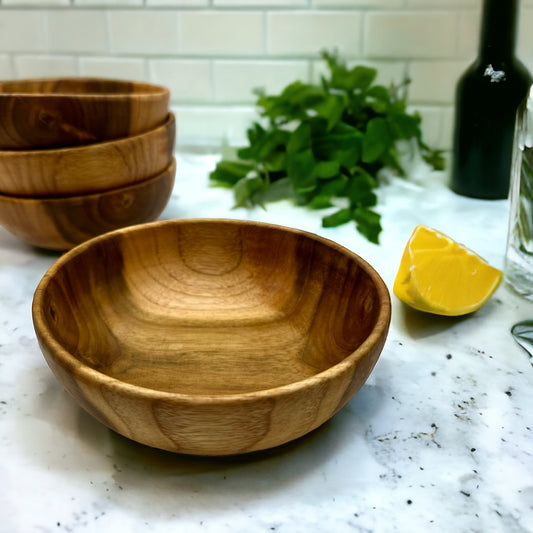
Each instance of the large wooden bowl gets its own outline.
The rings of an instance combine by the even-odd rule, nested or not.
[[[267,224],[229,220],[185,219],[144,224],[100,236],[67,252],[48,270],[35,292],[33,307],[34,326],[43,354],[56,377],[79,404],[101,422],[124,436],[147,445],[183,454],[210,455],[237,454],[274,447],[297,438],[318,427],[345,406],[369,376],[384,346],[390,319],[390,293],[379,275],[361,258],[331,241],[305,232]]]
[[[30,244],[38,247],[55,250],[66,250],[97,235],[123,227],[155,220],[161,213],[167,204],[173,188],[176,168],[174,160],[171,165],[161,173],[142,182],[109,191],[87,195],[52,198],[25,198],[0,195],[0,224],[9,232]]]
[[[142,181],[161,172],[168,167],[173,157],[175,138],[175,116],[168,112],[165,123],[147,132],[138,135],[105,142],[75,147],[43,150],[0,151],[0,194],[36,198],[87,194],[109,190]]]
[[[92,143],[134,135],[154,128],[163,122],[168,112],[169,90],[164,87],[147,83],[122,80],[91,78],[51,78],[15,80],[0,82],[0,149],[28,149],[71,146]]]

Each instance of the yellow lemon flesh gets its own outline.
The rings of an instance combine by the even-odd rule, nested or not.
[[[503,272],[491,266],[483,259],[472,251],[443,234],[424,225],[419,225],[414,230],[405,248],[393,288],[394,294],[404,303],[418,310],[439,315],[458,316],[476,311],[486,303],[501,282]]]

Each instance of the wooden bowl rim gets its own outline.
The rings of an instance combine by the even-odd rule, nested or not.
[[[281,397],[329,380],[341,374],[370,352],[383,336],[387,335],[391,317],[391,305],[390,294],[384,281],[374,268],[357,254],[331,240],[307,231],[276,224],[244,220],[221,218],[186,218],[180,219],[160,220],[119,229],[95,237],[80,244],[63,254],[48,270],[39,283],[35,291],[32,304],[32,314],[35,329],[42,337],[53,359],[59,361],[62,367],[83,378],[89,383],[119,391],[131,397],[179,402],[183,404],[225,404],[249,402],[276,397]],[[110,376],[84,364],[69,352],[56,340],[47,326],[42,303],[43,296],[50,282],[61,267],[71,260],[97,244],[115,239],[120,235],[131,234],[159,227],[179,225],[192,225],[198,223],[215,223],[254,226],[285,231],[311,239],[326,245],[355,260],[374,282],[380,303],[378,315],[370,333],[360,346],[340,362],[312,376],[277,387],[256,390],[243,393],[217,394],[189,394],[159,390],[132,384]]]
[[[65,98],[88,99],[92,100],[97,99],[107,99],[116,100],[125,99],[164,98],[170,95],[170,91],[167,87],[160,85],[142,81],[136,81],[116,78],[96,77],[84,77],[69,76],[63,77],[25,78],[18,79],[4,80],[0,81],[0,88],[9,84],[21,84],[25,83],[29,84],[57,82],[66,82],[83,84],[89,82],[101,82],[121,84],[123,85],[128,84],[145,90],[145,92],[121,92],[117,93],[111,92],[57,92],[26,92],[22,91],[4,92],[0,92],[0,98],[22,97],[27,98],[52,98],[56,99]]]
[[[83,152],[89,153],[106,145],[116,146],[122,144],[129,144],[136,141],[141,138],[156,135],[160,132],[172,127],[176,128],[176,121],[174,113],[169,110],[164,122],[155,127],[143,132],[137,134],[104,141],[86,144],[53,148],[42,148],[29,150],[27,149],[20,149],[0,150],[0,159],[26,157],[50,157],[61,156],[70,152],[77,152],[83,154]]]
[[[140,188],[165,177],[170,170],[173,176],[176,166],[176,160],[173,156],[170,164],[163,170],[155,175],[150,176],[142,180],[110,189],[84,194],[42,197],[26,197],[11,195],[0,194],[0,202],[9,202],[22,205],[49,204],[53,205],[68,202],[75,202],[83,200],[98,200],[106,196],[113,195],[117,193],[131,191]]]

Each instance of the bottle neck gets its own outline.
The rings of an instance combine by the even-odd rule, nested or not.
[[[518,12],[519,8],[519,0],[483,0],[482,20],[480,41],[479,56],[482,61],[496,63],[512,59],[514,56],[516,41]]]

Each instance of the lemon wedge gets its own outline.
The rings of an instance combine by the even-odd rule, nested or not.
[[[420,224],[414,230],[405,248],[393,287],[394,294],[404,303],[417,310],[440,315],[453,316],[463,315],[476,311],[486,303],[501,282],[502,272],[488,264],[485,260],[469,249],[436,230]]]

